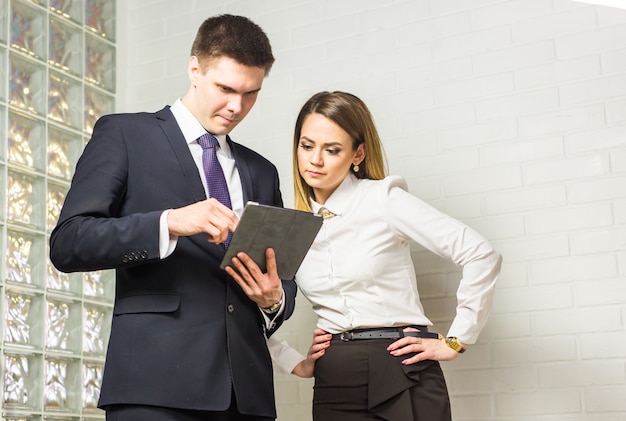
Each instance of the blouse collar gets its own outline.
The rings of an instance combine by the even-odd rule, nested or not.
[[[353,193],[359,180],[354,174],[349,173],[335,190],[329,197],[323,206],[314,200],[310,199],[311,208],[314,213],[320,213],[320,209],[324,208],[326,209],[336,216],[344,213],[353,197]]]

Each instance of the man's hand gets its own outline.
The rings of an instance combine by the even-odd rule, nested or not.
[[[177,236],[189,236],[204,232],[209,235],[209,241],[218,244],[223,243],[227,238],[229,231],[233,232],[237,226],[238,218],[233,211],[214,198],[210,198],[184,207],[171,210],[168,214],[168,227],[170,235]]]
[[[256,263],[244,252],[239,252],[232,260],[232,267],[226,266],[225,270],[240,286],[245,294],[262,308],[268,308],[277,303],[283,298],[283,294],[282,283],[277,273],[277,268],[274,250],[269,247],[266,251],[266,260],[267,272],[263,273]]]

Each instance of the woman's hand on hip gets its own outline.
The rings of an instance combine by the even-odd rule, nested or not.
[[[448,346],[443,338],[436,339],[432,338],[424,338],[407,336],[392,343],[387,349],[393,356],[400,357],[409,354],[418,353],[403,360],[401,364],[414,364],[420,361],[426,360],[447,361],[456,359],[460,354]]]

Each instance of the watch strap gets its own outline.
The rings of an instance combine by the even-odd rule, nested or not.
[[[459,343],[457,338],[455,337],[448,337],[444,339],[447,346],[459,353],[461,353],[465,352],[465,348]]]

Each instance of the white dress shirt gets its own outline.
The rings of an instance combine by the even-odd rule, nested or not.
[[[318,317],[317,326],[333,334],[357,328],[388,327],[410,325],[433,325],[424,313],[417,287],[414,265],[410,255],[410,242],[414,241],[436,254],[450,260],[462,268],[462,277],[457,292],[458,304],[455,317],[449,329],[448,336],[456,336],[461,343],[474,344],[484,325],[493,299],[495,284],[501,265],[501,257],[481,235],[457,220],[442,213],[409,193],[404,178],[391,176],[381,180],[361,180],[350,174],[331,195],[323,206],[337,216],[325,221],[296,275],[296,281],[301,291],[311,302]],[[313,212],[318,212],[322,205],[312,201]]]
[[[179,98],[170,108],[183,134],[192,154],[201,176],[202,182],[208,197],[210,197],[202,162],[202,148],[197,141],[198,138],[206,133],[205,129],[187,108],[183,104]],[[223,171],[229,191],[233,211],[239,216],[242,214],[244,205],[243,200],[243,190],[237,167],[229,146],[226,140],[226,135],[213,135],[218,141],[220,147],[216,152],[217,158]]]
[[[170,108],[183,135],[198,169],[202,183],[204,187],[207,198],[210,197],[202,162],[202,148],[196,140],[201,136],[207,132],[200,123],[184,105],[179,98]],[[218,141],[220,148],[216,151],[216,155],[224,174],[228,188],[233,211],[240,217],[243,211],[243,189],[237,168],[225,135],[215,136]],[[177,241],[177,237],[169,235],[167,224],[167,216],[169,209],[161,214],[160,223],[160,256],[162,259],[167,257],[174,251]]]
[[[202,148],[196,139],[208,132],[178,98],[170,108],[190,150],[199,172],[207,197],[211,196],[208,187],[202,161]],[[224,174],[228,188],[231,201],[232,210],[240,217],[243,212],[244,205],[243,200],[243,188],[235,160],[226,139],[226,135],[214,135],[220,146],[216,153],[217,158]],[[170,255],[175,249],[178,240],[178,236],[170,236],[167,224],[167,215],[170,210],[165,210],[161,216],[160,221],[160,255],[162,259]],[[261,312],[268,329],[273,328],[275,318],[283,312],[284,302],[279,311],[271,315],[271,320],[265,312]]]

